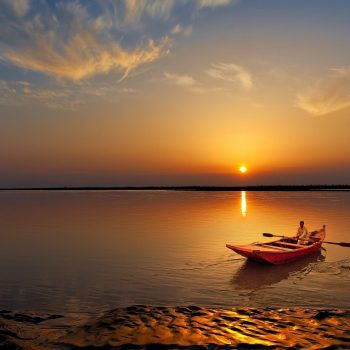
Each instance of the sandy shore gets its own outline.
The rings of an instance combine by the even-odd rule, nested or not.
[[[305,349],[350,349],[350,312],[337,310],[289,309],[251,308],[221,309],[206,309],[195,306],[181,307],[161,307],[133,306],[123,309],[115,309],[102,314],[93,316],[86,314],[64,316],[0,311],[0,349],[167,349]]]

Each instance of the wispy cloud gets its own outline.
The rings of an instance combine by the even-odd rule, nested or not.
[[[22,105],[26,101],[30,100],[34,101],[35,100],[46,103],[54,99],[67,97],[67,92],[62,90],[54,90],[45,88],[39,88],[35,87],[27,81],[20,81],[8,82],[0,79],[0,105]]]
[[[211,77],[215,79],[223,80],[227,82],[234,83],[238,83],[247,91],[251,90],[254,86],[252,77],[251,73],[247,71],[244,67],[233,63],[215,63],[217,64],[212,64],[211,68],[206,70],[206,74]]]
[[[91,101],[97,98],[100,99],[102,98],[108,101],[115,101],[116,95],[133,94],[137,91],[131,88],[121,87],[117,84],[112,86],[101,83],[99,84],[91,84],[87,82],[71,85],[64,85],[44,88],[35,86],[27,81],[18,81],[8,82],[0,79],[0,105],[13,106],[21,106],[30,102],[33,104],[43,105],[49,108],[68,110],[75,110],[79,108],[88,101]]]
[[[311,114],[316,116],[325,115],[350,107],[350,68],[337,68],[331,70],[331,74],[326,78],[319,81],[316,85],[305,92],[298,94],[296,98],[296,106]]]
[[[58,78],[68,79],[76,81],[96,75],[118,70],[122,78],[126,77],[129,72],[144,64],[154,62],[169,52],[170,41],[169,36],[181,33],[188,36],[192,29],[192,23],[195,13],[204,7],[228,6],[232,0],[126,0],[114,1],[110,0],[89,2],[83,1],[30,2],[29,0],[4,0],[0,5],[0,58],[20,68],[34,71]],[[180,16],[184,9],[188,9],[189,15]]]
[[[172,42],[180,36],[186,37],[191,35],[194,22],[199,12],[205,9],[227,6],[236,2],[235,0],[93,0],[89,1],[77,0],[37,1],[29,0],[0,0],[0,65],[12,65],[14,73],[12,79],[0,80],[0,105],[23,105],[27,103],[42,105],[52,108],[77,109],[88,99],[106,99],[117,94],[129,94],[135,91],[119,83],[129,77],[135,77],[149,69],[157,61],[171,52]],[[166,73],[163,78],[168,83],[195,93],[206,91],[202,84],[189,75]],[[29,82],[17,81],[23,78],[23,71],[32,71],[40,75],[26,75]],[[50,78],[44,80],[42,75]]]
[[[186,27],[184,27],[179,24],[176,24],[171,30],[171,34],[175,35],[177,34],[181,34],[185,36],[190,36],[192,33],[192,26],[190,25]]]
[[[231,2],[231,0],[199,0],[198,2],[200,7],[210,7],[225,6],[229,5]]]
[[[135,22],[140,20],[142,16],[146,15],[152,18],[168,18],[175,3],[174,0],[164,0],[160,1],[152,0],[125,0],[126,12],[126,16],[125,18],[127,22]]]
[[[12,9],[16,16],[20,17],[24,16],[27,12],[29,8],[29,0],[3,0],[11,9],[12,7]]]
[[[45,38],[40,35],[33,38],[33,46],[23,50],[9,49],[3,54],[3,58],[20,67],[60,78],[67,78],[73,80],[79,80],[96,74],[109,72],[113,69],[118,69],[123,73],[122,78],[126,77],[129,72],[142,64],[148,63],[154,61],[166,53],[164,49],[166,41],[158,45],[151,41],[144,47],[128,51],[123,49],[118,43],[101,44],[94,35],[88,32],[84,32],[75,35],[67,42],[63,44],[60,39],[54,34]],[[56,50],[56,46],[63,46],[62,52]]]
[[[164,75],[166,82],[172,85],[180,87],[185,89],[189,91],[198,93],[203,91],[203,90],[200,83],[191,76],[189,75],[182,75],[166,72],[165,71]]]
[[[194,12],[203,8],[213,8],[218,7],[227,6],[233,3],[237,3],[237,0],[124,0],[126,9],[126,18],[127,22],[135,22],[140,20],[144,16],[152,18],[158,18],[167,19],[179,8],[188,6],[188,10]]]
[[[111,30],[108,26],[107,18],[99,16],[92,17],[86,8],[76,2],[60,3],[55,13],[33,11],[31,17],[15,23],[5,23],[11,21],[8,17],[0,27],[0,39],[2,43],[0,54],[1,58],[19,67],[56,77],[70,79],[75,81],[102,73],[106,73],[112,70],[119,70],[124,78],[132,70],[143,64],[153,62],[168,52],[167,39],[163,38],[157,43],[151,39],[144,43],[139,43],[131,47],[125,48],[113,38]]]

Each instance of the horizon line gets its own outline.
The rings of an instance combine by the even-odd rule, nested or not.
[[[320,190],[350,190],[350,184],[333,184],[313,185],[308,184],[306,185],[260,185],[238,186],[208,186],[196,185],[174,186],[68,186],[46,187],[18,187],[0,188],[0,191],[74,191],[82,190],[87,191],[110,190],[120,191],[125,190],[155,190],[202,191],[242,191],[246,190],[255,191],[262,191],[267,190],[271,191],[275,190],[280,191],[297,191]]]

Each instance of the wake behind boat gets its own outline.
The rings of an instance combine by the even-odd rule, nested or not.
[[[325,229],[325,225],[321,229],[311,232],[307,244],[298,244],[296,239],[285,237],[278,240],[266,243],[253,243],[245,245],[233,245],[227,244],[226,247],[247,258],[258,261],[278,265],[276,264],[281,264],[296,260],[303,257],[316,252],[320,250],[326,234]]]

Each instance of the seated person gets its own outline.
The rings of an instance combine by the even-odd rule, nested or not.
[[[296,237],[298,240],[297,239],[297,244],[307,245],[309,242],[309,233],[307,229],[304,225],[304,221],[300,221],[300,225],[298,228]]]

